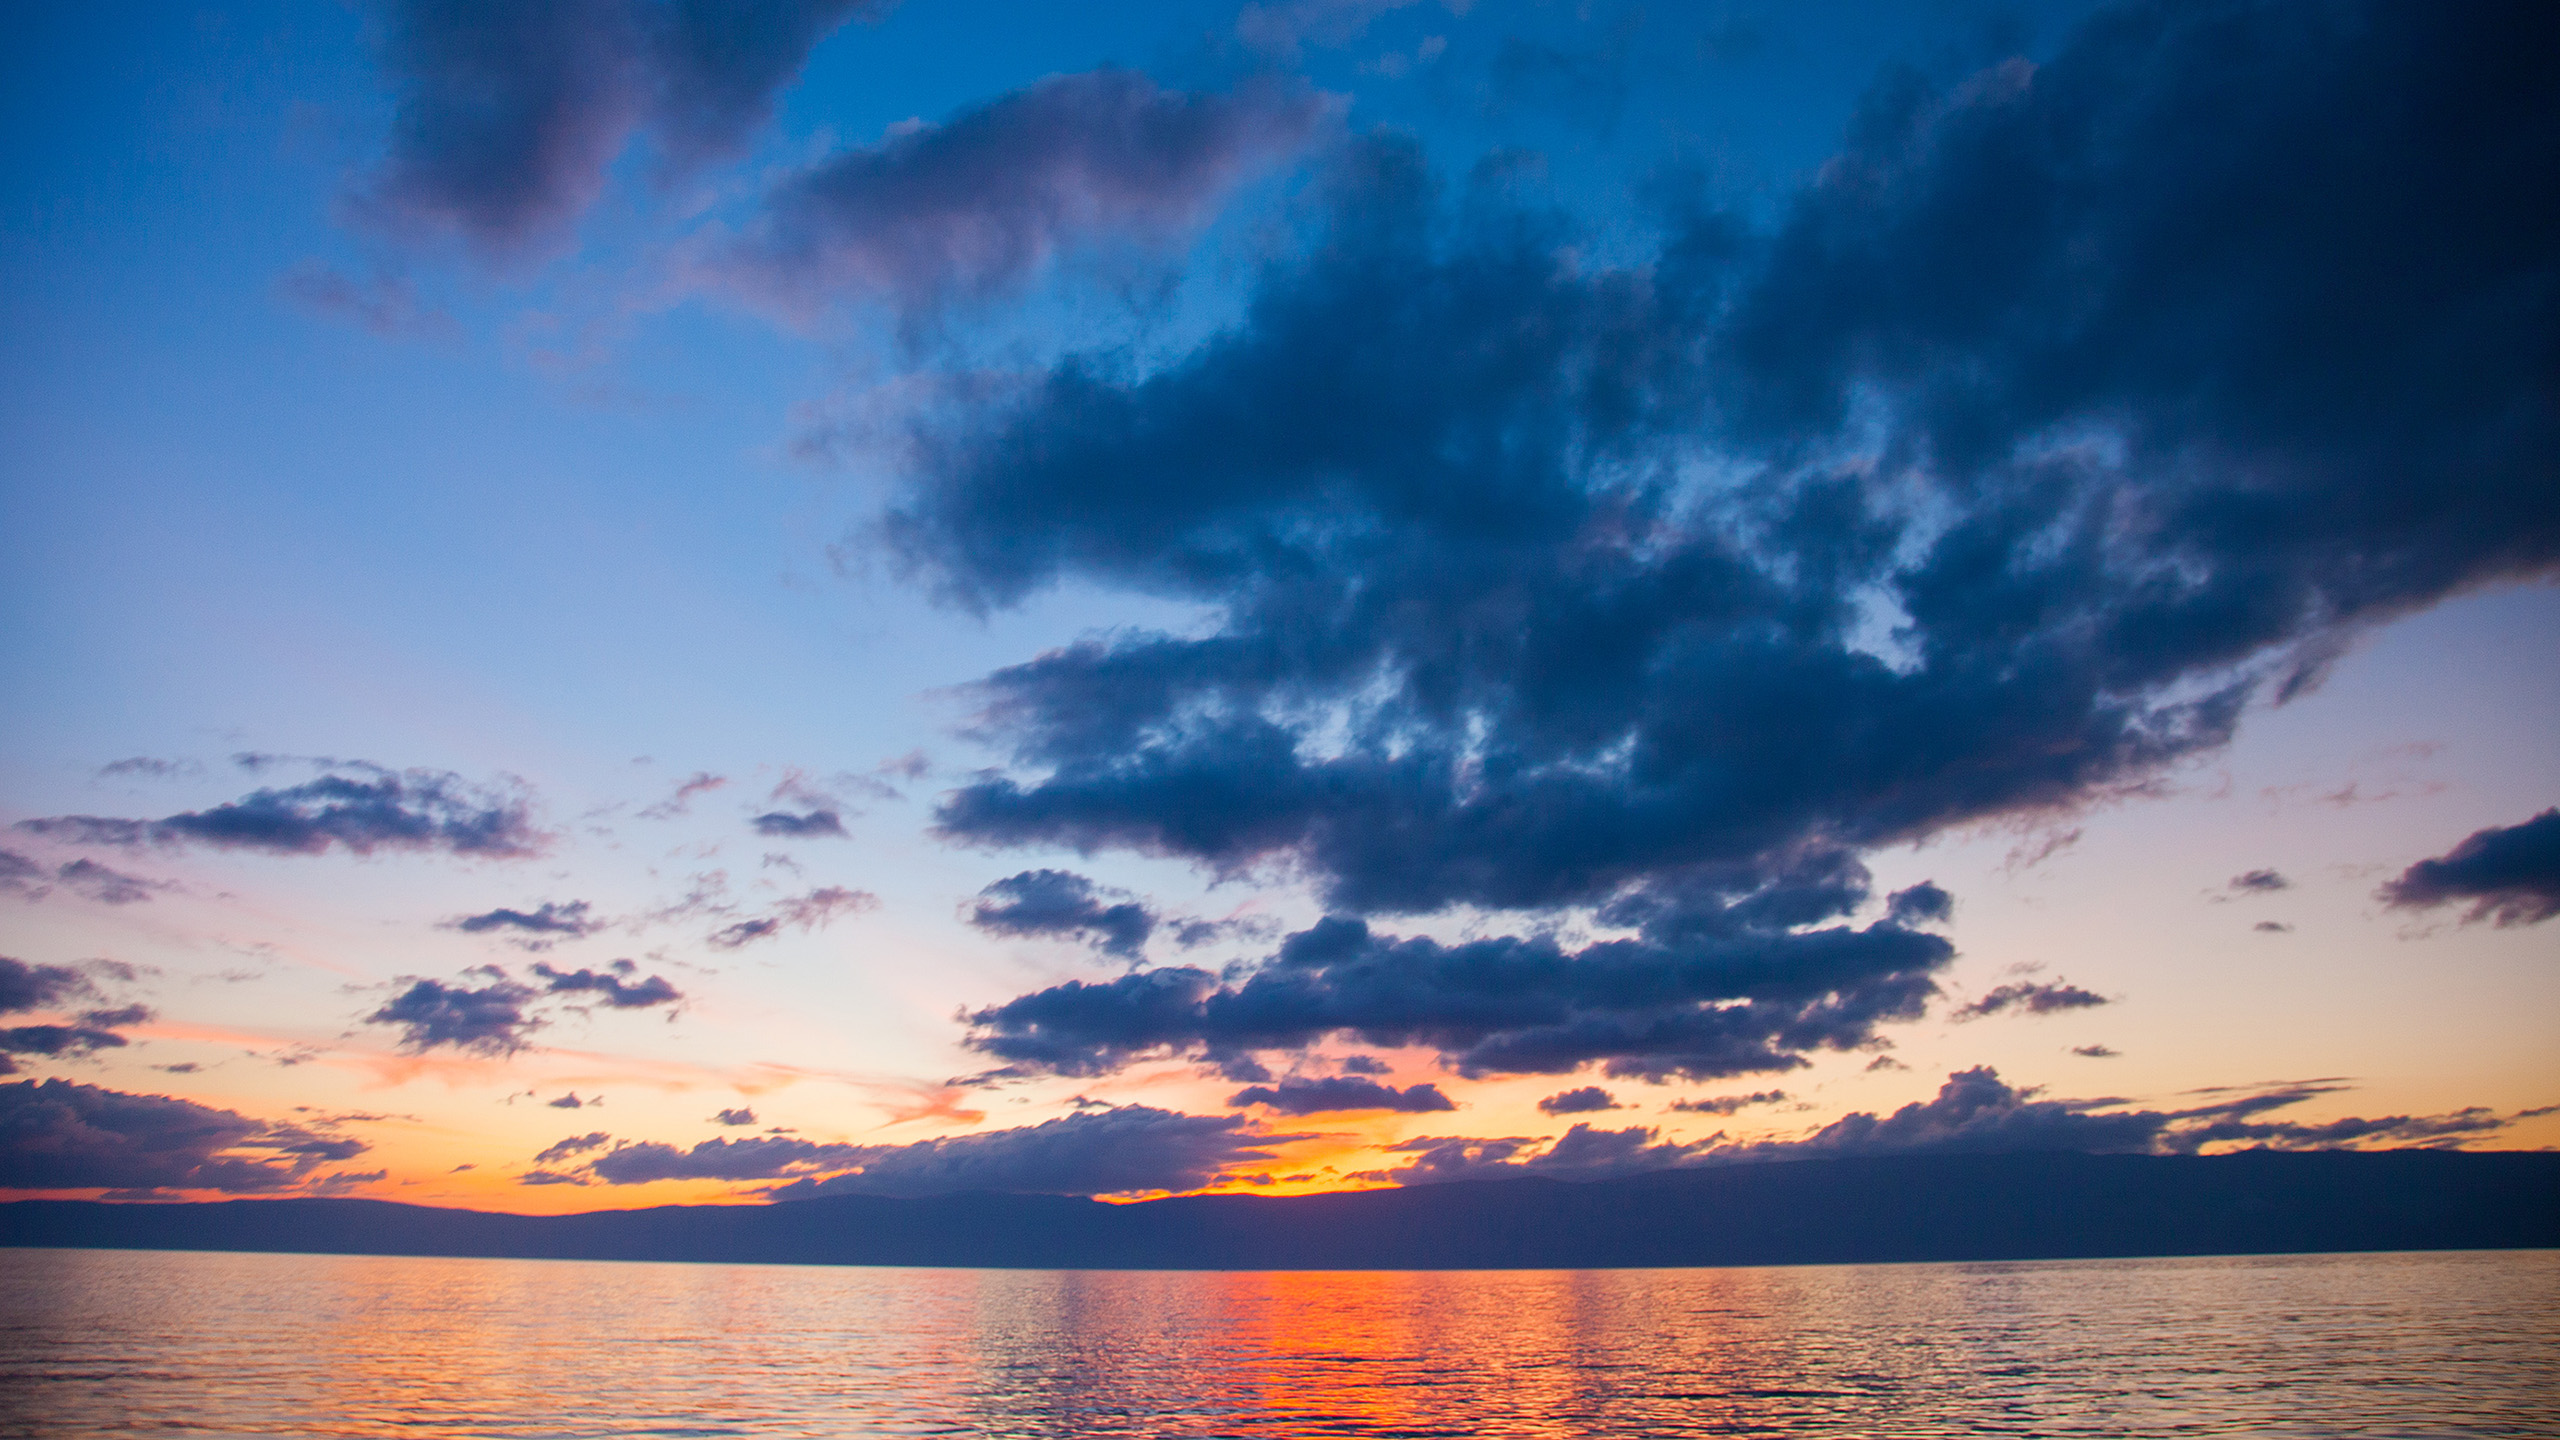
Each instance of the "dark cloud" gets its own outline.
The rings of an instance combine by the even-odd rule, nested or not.
[[[2335,1085],[2310,1083],[2255,1092],[2181,1111],[2132,1110],[2119,1100],[2064,1101],[2038,1098],[2037,1090],[2010,1087],[1988,1066],[1952,1073],[1933,1099],[1905,1105],[1888,1116],[1854,1111],[1804,1139],[1731,1144],[1717,1137],[1691,1143],[1663,1140],[1649,1127],[1604,1132],[1580,1125],[1551,1144],[1526,1138],[1423,1137],[1390,1148],[1415,1158],[1379,1176],[1411,1184],[1526,1172],[1589,1178],[1652,1169],[1845,1155],[2061,1151],[2083,1153],[2192,1154],[2217,1144],[2277,1149],[2349,1148],[2371,1144],[2448,1145],[2486,1136],[2512,1123],[2478,1107],[2446,1115],[2306,1122],[2264,1119],[2268,1113],[2336,1092]]]
[[[544,1149],[533,1158],[537,1166],[547,1165],[598,1149],[610,1142],[611,1136],[605,1132],[592,1132],[586,1135],[566,1138]]]
[[[584,1108],[591,1102],[579,1097],[573,1090],[544,1103],[547,1108],[578,1109]]]
[[[532,1033],[546,1023],[526,1009],[539,993],[490,966],[473,973],[487,982],[474,988],[461,981],[449,984],[431,979],[417,979],[403,992],[365,1017],[366,1023],[399,1026],[404,1034],[399,1047],[417,1054],[442,1046],[493,1056],[509,1056],[527,1047]]]
[[[591,915],[589,901],[576,901],[564,903],[545,902],[529,912],[504,907],[454,920],[451,927],[466,933],[513,932],[530,948],[546,947],[557,939],[580,939],[604,927],[605,922]]]
[[[101,1049],[121,1048],[129,1044],[124,1036],[102,1026],[82,1024],[41,1024],[0,1028],[0,1074],[16,1073],[17,1065],[9,1057],[18,1055],[39,1056],[50,1059],[77,1058],[92,1054]]]
[[[96,771],[99,778],[139,778],[162,779],[197,773],[200,768],[194,761],[171,760],[145,756],[134,756],[105,764]]]
[[[148,843],[259,850],[279,854],[320,854],[337,847],[366,856],[378,849],[437,850],[469,857],[516,858],[538,853],[545,838],[530,823],[527,801],[518,793],[472,785],[452,773],[421,770],[395,772],[353,762],[298,786],[260,789],[238,801],[154,820],[64,816],[18,822],[21,830],[74,843],[132,845]]]
[[[579,1174],[608,1184],[627,1185],[674,1179],[790,1182],[768,1192],[778,1200],[851,1193],[914,1196],[973,1191],[1086,1195],[1196,1189],[1229,1165],[1273,1158],[1258,1145],[1287,1137],[1259,1135],[1242,1116],[1200,1117],[1141,1106],[1096,1106],[1042,1124],[893,1146],[810,1141],[783,1134],[707,1140],[686,1149],[658,1142],[625,1142],[595,1156]]]
[[[998,671],[979,684],[980,727],[1010,762],[946,795],[936,822],[956,842],[1178,856],[1217,874],[1298,873],[1344,916],[1595,907],[1677,931],[1678,895],[1996,817],[2052,816],[2227,743],[2248,704],[2300,694],[2358,631],[2467,588],[2549,572],[2558,559],[2560,210],[2514,179],[2560,163],[2560,97],[2530,57],[2560,39],[2547,6],[2236,2],[2106,9],[2040,67],[2004,63],[1944,91],[1901,73],[1879,82],[1836,155],[1760,234],[1699,201],[1671,207],[1656,251],[1611,269],[1569,224],[1478,191],[1445,200],[1415,147],[1385,136],[1350,146],[1329,176],[1329,218],[1261,276],[1239,322],[1160,362],[1090,353],[918,421],[887,542],[955,605],[1003,607],[1056,584],[1098,585],[1208,608],[1197,630],[1117,630]],[[1363,1026],[1386,1010],[1241,1007],[1282,997],[1280,965],[1236,986],[1173,970],[981,1011],[978,1044],[1019,1063],[1089,1069],[1144,1045],[1263,1044]],[[1795,1048],[1767,1010],[1610,1008],[1604,1023],[1575,1007],[1534,1059],[1479,1047],[1503,1027],[1409,1008],[1379,1036],[1446,1034],[1471,1065],[1538,1069],[1576,1054],[1724,1054],[1693,1073],[1779,1067]],[[1417,991],[1441,996],[1439,952],[1403,941]],[[1745,1031],[1677,1045],[1634,1033],[1673,1024]]]
[[[573,972],[562,972],[538,961],[530,968],[544,983],[545,994],[576,996],[621,1010],[676,1004],[685,997],[661,975],[635,981],[636,963],[620,958],[601,972],[583,968]]]
[[[1273,1085],[1254,1085],[1229,1096],[1225,1103],[1234,1108],[1261,1106],[1282,1114],[1301,1116],[1314,1114],[1377,1111],[1400,1113],[1429,1113],[1455,1110],[1454,1104],[1434,1085],[1425,1083],[1398,1089],[1358,1075],[1285,1079]]]
[[[869,892],[837,886],[815,888],[804,895],[781,900],[771,914],[731,924],[708,936],[708,943],[722,949],[733,949],[783,933],[787,929],[809,930],[823,928],[842,915],[870,910],[878,905],[877,897]]]
[[[700,1142],[687,1151],[661,1142],[626,1142],[591,1162],[590,1170],[599,1180],[615,1185],[638,1184],[670,1179],[767,1180],[853,1166],[865,1147],[767,1135],[737,1139],[721,1138]]]
[[[0,1084],[0,1188],[31,1190],[211,1190],[232,1193],[269,1193],[295,1187],[321,1164],[342,1161],[366,1150],[365,1142],[291,1125],[269,1124],[171,1097],[131,1094],[56,1079]]]
[[[1241,180],[1304,145],[1327,108],[1321,97],[1304,88],[1252,83],[1227,95],[1164,91],[1140,73],[1106,69],[1049,78],[938,125],[896,132],[878,145],[833,156],[775,187],[757,224],[717,261],[730,283],[764,302],[805,315],[848,301],[889,305],[914,316],[947,302],[983,298],[1013,289],[1063,253],[1101,242],[1153,242],[1187,235]]]
[[[964,912],[969,924],[992,933],[1015,936],[1041,936],[1081,940],[1102,953],[1133,961],[1138,960],[1159,919],[1147,906],[1130,899],[1105,900],[1123,893],[1103,890],[1082,875],[1051,869],[1025,871],[987,885]]]
[[[2226,887],[2235,894],[2258,894],[2271,893],[2291,888],[2291,882],[2278,872],[2271,869],[2255,869],[2233,877]]]
[[[1954,953],[1945,940],[1882,920],[1863,928],[1788,929],[1854,908],[1864,897],[1862,871],[1827,858],[1754,887],[1729,876],[1720,889],[1695,879],[1687,892],[1644,891],[1608,913],[1640,934],[1568,950],[1552,937],[1500,937],[1457,943],[1378,935],[1363,921],[1336,916],[1285,939],[1274,956],[1221,977],[1191,966],[1141,970],[1108,982],[1071,981],[972,1013],[968,1044],[1020,1073],[1099,1074],[1156,1054],[1197,1054],[1218,1064],[1260,1049],[1299,1049],[1340,1034],[1377,1046],[1430,1045],[1460,1074],[1569,1073],[1597,1061],[1611,1077],[1723,1076],[1800,1067],[1805,1052],[1862,1045],[1883,1021],[1916,1018],[1936,989],[1932,976]]]
[[[51,880],[78,894],[106,905],[125,905],[149,900],[156,892],[177,888],[173,882],[158,881],[122,872],[85,857],[67,862],[49,872],[39,863],[15,852],[0,850],[0,892],[20,894],[32,901],[42,899],[52,891]]]
[[[1661,1141],[1656,1130],[1644,1126],[1609,1132],[1578,1122],[1551,1143],[1522,1137],[1488,1140],[1459,1137],[1420,1137],[1388,1148],[1389,1152],[1414,1156],[1407,1164],[1370,1175],[1409,1185],[1526,1173],[1565,1179],[1589,1180],[1675,1167],[1694,1162],[1707,1153],[1712,1142]]]
[[[2555,807],[2514,826],[2483,828],[2443,856],[2418,862],[2381,889],[2379,898],[2392,907],[2422,909],[2458,902],[2472,903],[2465,922],[2490,920],[2501,926],[2530,925],[2560,914],[2560,809]]]
[[[1933,883],[1923,882],[1889,895],[1886,913],[1887,918],[1903,925],[1944,924],[1952,920],[1955,900],[1951,894]]]
[[[45,882],[46,874],[44,866],[32,859],[16,852],[0,849],[0,892],[20,894],[32,900],[42,899],[51,889]]]
[[[1077,1195],[1125,1194],[1196,1189],[1230,1166],[1276,1158],[1260,1145],[1301,1136],[1258,1135],[1244,1118],[1192,1116],[1141,1105],[1086,1110],[1037,1125],[927,1141],[900,1147],[868,1147],[857,1173],[786,1186],[773,1193],[778,1200],[839,1193],[922,1195],[980,1190]]]
[[[1955,1010],[1952,1017],[1959,1021],[1983,1018],[2008,1011],[2039,1015],[2109,1004],[2107,997],[2066,983],[2016,982],[1996,987],[1976,1000]]]
[[[661,976],[635,980],[636,965],[627,959],[615,961],[604,970],[561,971],[539,961],[531,967],[538,984],[523,983],[498,966],[476,966],[457,980],[413,979],[402,993],[364,1017],[365,1023],[400,1027],[400,1048],[416,1054],[444,1046],[501,1058],[526,1049],[534,1033],[550,1023],[533,1008],[543,1001],[565,998],[570,1008],[599,1003],[618,1010],[680,1004],[684,995]]]
[[[55,878],[67,888],[88,898],[107,905],[124,905],[150,900],[155,892],[171,888],[170,882],[152,880],[122,872],[89,859],[81,858],[64,864],[55,871]]]
[[[496,0],[398,0],[390,8],[383,59],[400,97],[387,155],[365,198],[379,218],[399,225],[457,233],[491,254],[504,254],[556,232],[581,214],[601,190],[607,168],[637,131],[647,131],[664,160],[680,167],[737,152],[768,117],[773,98],[820,40],[854,15],[877,16],[891,7],[882,0],[572,0],[527,6]]]
[[[49,964],[31,965],[10,957],[0,956],[0,1014],[18,1013],[54,1007],[63,1001],[93,995],[95,991],[91,977],[78,968]]]
[[[2273,921],[2260,921],[2253,925],[2252,930],[2263,933],[2290,933],[2293,928],[2290,924]]]
[[[769,837],[792,838],[843,838],[847,833],[836,810],[820,809],[800,814],[778,811],[755,816],[752,823],[757,833]]]
[[[1745,1094],[1682,1100],[1676,1101],[1668,1108],[1675,1112],[1730,1116],[1745,1108],[1782,1102],[1789,1098],[1787,1093],[1779,1089]]]
[[[2092,1044],[2072,1047],[2071,1053],[2086,1058],[2119,1058],[2120,1053],[2103,1044]]]
[[[153,1020],[155,1012],[141,1003],[83,1010],[64,1022],[0,1027],[0,1076],[19,1072],[13,1056],[38,1056],[50,1059],[79,1058],[103,1049],[122,1048],[130,1042],[118,1030]],[[69,1010],[71,1001],[100,998],[93,974],[129,982],[137,977],[132,967],[113,962],[89,962],[83,966],[32,965],[0,955],[0,1015]]]
[[[725,1126],[738,1127],[751,1126],[758,1123],[758,1117],[751,1108],[740,1107],[718,1110],[713,1118],[714,1122]]]
[[[1623,1109],[1611,1093],[1599,1086],[1586,1086],[1557,1093],[1541,1099],[1536,1106],[1541,1112],[1551,1116]]]

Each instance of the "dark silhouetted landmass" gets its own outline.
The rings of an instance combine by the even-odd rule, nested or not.
[[[26,1200],[0,1207],[0,1242],[5,1245],[406,1255],[1031,1268],[1242,1269],[1578,1268],[1895,1262],[2392,1250],[2560,1247],[2560,1153],[2403,1151],[2162,1157],[2056,1154],[1867,1158],[1742,1165],[1584,1183],[1520,1178],[1302,1197],[1211,1196],[1114,1205],[1076,1198],[982,1193],[923,1199],[847,1196],[769,1205],[665,1208],[540,1217],[421,1207],[372,1200],[295,1198],[178,1205]]]

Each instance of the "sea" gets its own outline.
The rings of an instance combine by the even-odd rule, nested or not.
[[[2560,1250],[1732,1269],[1458,1272],[1136,1272],[865,1268],[83,1250],[0,1250],[0,1433],[11,1436],[824,1437],[2560,1436]]]

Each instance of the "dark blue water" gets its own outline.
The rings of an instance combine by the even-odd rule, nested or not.
[[[1265,1273],[1012,1272],[27,1250],[0,1253],[0,1430],[12,1435],[583,1436],[2475,1436],[2560,1435],[2560,1252],[1601,1272]]]

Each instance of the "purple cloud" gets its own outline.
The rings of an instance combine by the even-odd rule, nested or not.
[[[1305,144],[1328,109],[1324,99],[1302,88],[1252,84],[1225,95],[1167,91],[1133,71],[1103,70],[1048,78],[940,125],[914,128],[822,162],[777,186],[758,221],[714,264],[732,286],[760,302],[804,318],[845,300],[885,303],[912,318],[948,302],[986,297],[1012,289],[1074,247],[1105,241],[1162,242],[1191,233],[1236,185]]]
[[[489,257],[510,255],[557,234],[586,210],[603,188],[607,168],[637,133],[649,133],[662,160],[679,169],[736,152],[769,117],[772,99],[824,37],[856,14],[874,18],[892,7],[881,0],[554,0],[537,5],[488,0],[399,0],[391,8],[383,61],[400,97],[386,156],[358,203],[372,220],[403,232],[455,233]]]
[[[2532,925],[2560,914],[2560,808],[2553,808],[2515,826],[2482,828],[2443,856],[2420,861],[2383,887],[2379,895],[2388,906],[2423,910],[2456,901],[2473,901],[2465,922],[2492,920],[2499,926]]]

